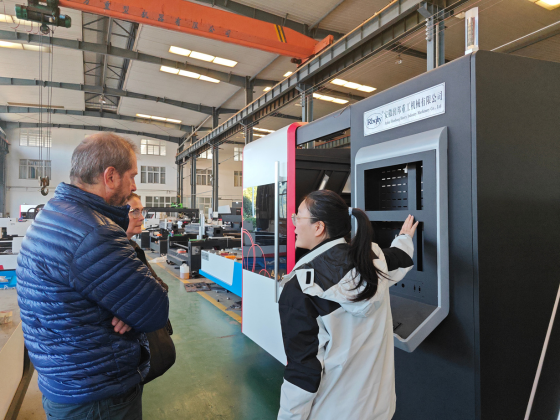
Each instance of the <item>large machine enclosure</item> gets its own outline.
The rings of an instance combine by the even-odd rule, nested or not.
[[[560,246],[556,236],[560,230],[560,117],[560,64],[507,55],[478,51],[351,106],[352,204],[366,209],[376,229],[381,247],[388,246],[396,228],[394,224],[408,213],[418,215],[421,225],[416,243],[415,268],[401,285],[392,288],[395,335],[402,327],[409,328],[402,336],[423,330],[422,338],[409,347],[396,343],[395,356],[397,407],[395,420],[421,420],[524,419],[558,288],[559,264]],[[423,119],[402,119],[403,124],[367,135],[368,127],[364,117],[371,111],[444,84],[444,112],[428,112]],[[372,152],[377,147],[435,131],[445,133],[447,149],[445,167],[445,215],[434,195],[444,174],[437,174],[438,162],[433,153],[426,151],[419,153],[406,147],[382,160]],[[410,182],[412,192],[386,185],[387,171]],[[430,311],[442,306],[441,298],[448,299],[448,307],[435,325],[425,329]],[[531,418],[539,418],[539,407],[535,406]],[[439,252],[446,246],[448,254]],[[449,289],[442,288],[442,279]],[[410,324],[415,315],[418,322]]]

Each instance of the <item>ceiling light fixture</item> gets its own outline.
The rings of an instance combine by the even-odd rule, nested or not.
[[[212,78],[202,75],[200,76],[200,80],[202,80],[213,83],[218,83],[221,82],[217,79]]]
[[[253,127],[253,130],[269,133],[273,133],[275,130],[264,129],[262,128]]]
[[[160,66],[160,71],[169,73],[182,76],[201,80],[213,83],[220,83],[220,80],[212,78],[207,76],[201,75],[197,73],[184,70],[180,70],[173,68],[164,66]]]
[[[528,0],[548,10],[552,10],[557,8],[560,7],[560,0]]]
[[[15,49],[29,51],[36,51],[51,52],[50,47],[46,46],[41,46],[29,44],[25,44],[9,42],[5,41],[0,41],[0,48]]]
[[[155,121],[160,121],[172,123],[179,124],[183,121],[175,119],[161,117],[157,116],[153,116],[145,114],[137,114],[135,115],[139,118],[157,120]]]
[[[346,87],[347,88],[361,91],[370,93],[376,90],[376,88],[369,86],[365,85],[361,85],[357,83],[351,82],[341,79],[335,79],[330,82],[331,83],[340,86]]]
[[[35,108],[47,108],[60,109],[64,109],[64,106],[60,106],[44,104],[40,104],[22,103],[8,102],[6,103],[10,106],[26,107]]]
[[[28,20],[20,19],[13,15],[1,14],[0,15],[0,23],[6,23],[22,25],[27,26],[33,26],[34,22]]]
[[[190,55],[191,58],[197,59],[202,61],[211,62],[213,61],[215,57],[211,55],[198,52],[194,51],[192,51]]]
[[[188,77],[198,79],[200,78],[200,74],[188,71],[182,70],[177,73],[181,76]]]
[[[349,102],[348,100],[331,97],[332,96],[322,95],[317,93],[313,93],[313,98],[329,102],[331,102],[339,104],[345,104]]]
[[[239,63],[235,61],[211,55],[179,47],[174,46],[170,46],[169,51],[171,53],[188,57],[207,62],[211,62],[220,65],[230,67],[234,67]]]
[[[265,87],[264,90],[264,92],[267,92],[271,90],[273,88],[271,87]]]
[[[14,49],[18,49],[22,50],[23,48],[22,44],[18,43],[7,42],[5,41],[0,41],[0,47],[5,48]]]
[[[174,74],[178,74],[179,72],[179,70],[178,69],[165,66],[161,66],[160,69],[160,71],[169,73]]]
[[[169,52],[179,55],[188,56],[190,55],[192,51],[190,50],[174,46],[171,46],[169,50]]]
[[[215,57],[213,61],[213,63],[229,67],[234,67],[237,63],[236,61],[222,58],[218,57]]]
[[[286,72],[283,76],[283,77],[287,77],[293,74],[293,72],[290,71]]]

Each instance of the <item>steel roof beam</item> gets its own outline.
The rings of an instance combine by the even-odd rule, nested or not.
[[[120,133],[120,134],[135,135],[143,137],[147,137],[179,144],[181,138],[179,137],[168,136],[136,131],[130,130],[125,130],[116,128],[90,125],[78,125],[56,124],[49,124],[45,123],[41,124],[37,123],[15,122],[0,121],[0,125],[6,128],[34,128],[43,127],[75,129],[91,131],[102,131]]]
[[[245,86],[245,76],[236,75],[231,73],[224,72],[182,62],[167,59],[147,54],[116,47],[106,43],[101,44],[60,38],[46,37],[25,32],[20,32],[0,30],[0,39],[14,41],[24,41],[28,43],[45,44],[58,47],[88,52],[111,56],[162,66],[170,67],[197,73],[219,80],[223,82],[241,87]],[[270,80],[255,79],[255,86],[270,86],[278,82]]]
[[[417,12],[423,0],[395,0],[362,24],[316,56],[302,65],[291,75],[276,85],[272,89],[261,96],[190,147],[180,152],[177,157],[178,162],[206,147],[210,143],[218,141],[231,133],[237,132],[236,127],[244,123],[250,117],[257,119],[262,118],[280,108],[298,96],[296,86],[303,83],[318,87],[344,71],[349,69],[375,54],[386,49],[390,45],[395,44],[406,35],[424,26],[424,18]]]
[[[159,102],[209,115],[212,115],[212,107],[204,105],[180,101],[171,99],[136,93],[128,91],[98,86],[69,83],[40,81],[38,80],[0,77],[0,86],[37,86],[41,85],[45,87],[51,87],[79,91],[101,95],[107,95]],[[235,109],[221,108],[217,110],[220,113],[236,113],[240,110]]]
[[[188,133],[192,132],[192,125],[177,124],[151,120],[131,116],[121,115],[109,112],[70,110],[50,108],[7,106],[0,106],[0,113],[15,113],[19,114],[42,113],[61,115],[65,115],[80,116],[118,120],[122,120],[152,125],[170,129],[180,130]],[[211,127],[203,127],[199,130],[211,130]]]

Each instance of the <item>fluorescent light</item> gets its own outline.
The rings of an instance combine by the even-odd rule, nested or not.
[[[178,69],[165,66],[161,66],[160,69],[160,71],[173,74],[178,74],[179,72],[179,70]]]
[[[283,77],[287,77],[293,74],[293,72],[290,71],[286,72],[283,76]]]
[[[18,43],[7,42],[5,41],[0,41],[0,47],[4,48],[15,49],[23,49],[23,48],[22,44]]]
[[[232,67],[236,66],[238,64],[236,61],[213,56],[211,55],[198,52],[187,49],[174,46],[170,46],[169,52],[172,53],[192,58],[225,66]]]
[[[353,82],[347,82],[347,83],[342,86],[349,88],[350,89],[357,89],[361,87],[361,85]]]
[[[351,89],[353,89],[365,92],[372,92],[376,90],[376,88],[365,85],[361,85],[357,83],[351,82],[346,81],[342,79],[334,79],[334,80],[330,82],[330,83],[341,86]]]
[[[146,119],[150,119],[159,121],[163,121],[167,122],[180,124],[181,122],[181,120],[179,120],[167,118],[157,116],[153,116],[144,114],[136,114],[137,117]]]
[[[262,137],[266,136],[265,134],[261,134],[253,133],[253,136],[258,137]]]
[[[235,61],[218,57],[215,57],[213,61],[213,63],[225,66],[232,67],[236,66],[238,63]]]
[[[348,83],[347,81],[340,79],[335,79],[330,83],[337,85],[342,86],[346,84],[347,83]]]
[[[50,52],[50,47],[46,46],[42,46],[27,44],[23,44],[23,49],[29,51],[37,51]]]
[[[272,88],[273,87],[265,87],[264,90],[266,92],[270,91]]]
[[[193,50],[190,54],[190,57],[193,58],[204,61],[211,62],[215,59],[215,56],[194,51]]]
[[[552,10],[558,7],[560,7],[560,0],[539,0],[534,3],[540,6],[549,10]]]
[[[181,76],[183,76],[198,79],[201,77],[200,74],[183,70],[182,70],[177,73]]]
[[[253,130],[269,133],[271,133],[275,131],[273,130],[272,130],[260,128],[253,127]]]
[[[329,102],[331,102],[339,104],[345,104],[349,102],[348,100],[337,98],[325,95],[322,95],[317,93],[313,93],[313,97],[317,99]]]
[[[4,14],[0,14],[0,22],[5,23],[14,23],[13,18],[12,16]]]
[[[188,56],[190,55],[192,51],[190,50],[174,46],[172,46],[169,48],[169,52],[175,54],[181,55],[184,56]]]
[[[364,85],[361,86],[361,87],[357,89],[357,90],[370,93],[376,90],[376,88]]]
[[[209,81],[207,82],[215,83],[219,83],[221,82],[217,79],[212,78],[202,75],[201,77],[200,75],[200,80]]]

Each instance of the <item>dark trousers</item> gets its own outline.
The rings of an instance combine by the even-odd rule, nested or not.
[[[138,385],[129,392],[121,396],[82,404],[63,404],[54,402],[43,396],[43,406],[46,413],[47,420],[142,420],[142,399],[143,385]]]

